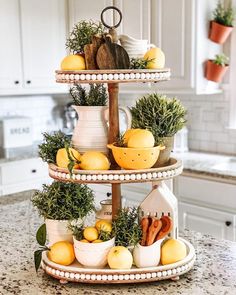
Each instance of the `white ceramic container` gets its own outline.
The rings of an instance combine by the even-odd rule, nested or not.
[[[68,241],[72,243],[73,242],[73,238],[72,231],[68,229],[68,224],[69,226],[68,220],[59,220],[45,219],[46,228],[48,240],[49,242],[49,246],[59,241]],[[80,223],[79,219],[78,221],[77,219],[76,224]]]
[[[72,138],[72,144],[75,149],[79,150],[79,152],[83,153],[90,150],[104,152],[102,153],[107,153],[108,151],[107,147],[108,129],[109,112],[109,108],[105,106],[77,106],[73,105],[73,107],[76,111],[78,115],[78,119],[77,124],[74,130]],[[124,107],[119,107],[119,109],[125,112],[127,119],[127,128],[129,129],[131,125],[131,121],[132,119],[131,114],[128,108]]]
[[[112,239],[105,242],[99,243],[84,243],[77,240],[73,237],[74,243],[75,256],[79,263],[86,267],[93,267],[100,268],[104,267],[107,263],[107,257],[110,250],[115,244],[115,238],[112,238]]]
[[[153,267],[158,265],[160,261],[161,246],[162,242],[165,239],[161,239],[149,246],[142,246],[139,244],[138,244],[134,247],[133,254],[134,261],[135,265],[139,268],[149,267]]]

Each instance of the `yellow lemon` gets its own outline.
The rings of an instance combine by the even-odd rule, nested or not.
[[[80,240],[80,242],[87,243],[89,243],[89,241],[85,239],[81,239],[83,240]]]
[[[111,248],[108,254],[108,264],[111,269],[130,269],[132,266],[133,262],[133,258],[131,253],[126,247],[122,246],[116,246]]]
[[[153,134],[149,131],[144,129],[140,129],[131,136],[128,141],[127,146],[130,148],[147,148],[154,147],[155,141]]]
[[[153,48],[152,48],[145,53],[144,58],[145,59],[151,60],[147,65],[147,69],[159,69],[164,68],[165,64],[165,56],[163,52],[160,48],[156,47],[155,47]]]
[[[110,163],[108,159],[103,153],[95,151],[88,151],[83,154],[80,159],[81,163],[80,164],[80,168],[84,170],[108,170],[110,167]]]
[[[56,160],[56,162],[57,166],[63,168],[67,168],[69,163],[69,160],[68,155],[66,149],[67,148],[62,148],[57,151]],[[72,148],[69,148],[69,152],[71,157],[76,160],[79,161],[81,156],[79,152],[76,150]],[[79,164],[75,164],[74,167],[74,169],[78,169],[79,168]]]
[[[96,228],[94,227],[86,227],[83,232],[84,237],[87,241],[91,242],[98,239],[98,232]]]
[[[93,243],[100,243],[104,242],[100,239],[97,239],[92,242]]]
[[[76,70],[85,70],[85,60],[83,56],[79,55],[68,55],[62,60],[61,65],[61,70],[75,71]]]
[[[142,129],[129,129],[124,133],[123,140],[124,138],[124,142],[126,145],[130,137],[136,133],[138,131]]]
[[[186,246],[185,245],[182,241],[175,239],[168,239],[164,244],[161,249],[161,263],[164,265],[174,263],[181,260],[185,258],[187,254]]]
[[[73,262],[75,258],[74,249],[73,245],[70,242],[66,241],[59,241],[50,246],[50,249],[47,254],[49,259],[55,263],[63,265],[69,265]]]
[[[110,222],[106,220],[98,220],[95,225],[96,229],[99,231],[111,232],[112,230],[112,226],[111,222]]]

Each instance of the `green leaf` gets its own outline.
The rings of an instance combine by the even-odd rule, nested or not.
[[[46,240],[46,225],[45,223],[41,225],[37,231],[36,235],[36,239],[39,245],[44,246],[45,246]]]
[[[42,258],[42,252],[45,250],[36,250],[34,253],[34,260],[35,268],[36,272],[37,272],[40,266]]]

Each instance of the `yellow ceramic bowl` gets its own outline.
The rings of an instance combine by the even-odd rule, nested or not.
[[[118,147],[113,144],[108,144],[107,147],[112,150],[112,153],[116,162],[121,168],[128,169],[136,169],[134,170],[143,169],[147,169],[152,167],[156,162],[159,156],[160,150],[162,150],[166,147],[162,146],[158,146],[150,148],[134,148]]]

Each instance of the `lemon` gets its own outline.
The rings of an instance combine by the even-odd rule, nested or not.
[[[66,149],[67,148],[62,148],[58,150],[56,156],[56,162],[57,166],[63,168],[67,168],[70,161],[69,160],[68,155]],[[76,150],[72,148],[69,148],[69,152],[71,157],[76,160],[79,161],[81,156],[79,152]],[[79,169],[79,164],[75,164],[73,168],[77,169],[78,167]]]
[[[76,70],[85,70],[85,59],[80,55],[68,55],[62,60],[61,65],[61,70],[75,71]]]
[[[138,131],[142,129],[128,129],[124,134],[123,139],[125,144],[127,144],[128,141],[130,137],[136,133]]]
[[[144,129],[140,129],[132,135],[129,139],[127,143],[127,146],[130,148],[149,148],[154,147],[155,141],[153,134],[149,131]]]
[[[159,69],[164,68],[165,64],[165,56],[163,52],[160,48],[156,47],[154,47],[147,51],[144,56],[144,59],[153,60],[147,63],[147,69]]]
[[[80,240],[80,242],[87,243],[89,243],[89,241],[85,239],[81,239],[83,240]]]
[[[98,232],[96,228],[94,227],[86,227],[83,232],[84,237],[87,241],[91,242],[98,239]]]
[[[80,168],[84,170],[108,170],[110,167],[110,163],[108,159],[103,153],[95,151],[88,151],[83,154],[80,159],[81,163],[80,164]]]
[[[69,265],[73,262],[75,258],[74,249],[73,245],[70,242],[66,241],[59,241],[50,246],[50,250],[48,252],[48,257],[52,262],[63,265]]]
[[[110,222],[106,220],[98,220],[95,225],[95,226],[98,231],[102,231],[100,230],[107,232],[109,232],[109,234],[112,230],[112,226],[111,222]]]
[[[92,242],[93,243],[100,243],[104,242],[100,239],[97,239]]]
[[[186,246],[185,245],[182,241],[175,239],[168,239],[164,244],[161,249],[161,263],[164,265],[174,263],[181,260],[185,258],[187,254]]]

